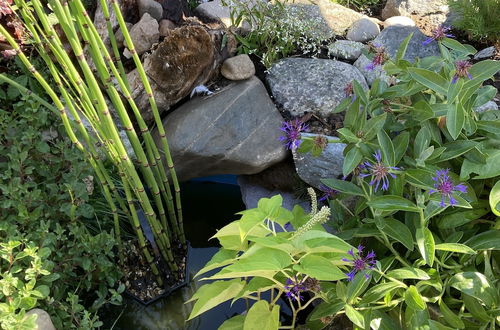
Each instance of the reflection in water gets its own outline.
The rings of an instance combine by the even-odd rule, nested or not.
[[[245,209],[242,201],[239,187],[236,183],[235,176],[219,176],[202,179],[196,179],[181,185],[185,229],[186,235],[192,246],[188,260],[190,277],[191,281],[188,286],[178,290],[168,297],[160,300],[148,306],[144,306],[130,298],[125,297],[124,305],[111,308],[110,314],[103,317],[111,320],[106,328],[110,328],[115,319],[122,313],[113,329],[118,330],[151,330],[162,329],[215,330],[227,319],[245,310],[245,302],[239,301],[231,306],[229,302],[222,304],[187,323],[185,322],[191,311],[193,303],[185,303],[201,285],[207,282],[192,281],[194,276],[210,259],[217,252],[218,248],[208,246],[217,246],[217,240],[208,241],[216,231],[237,218],[234,214]]]

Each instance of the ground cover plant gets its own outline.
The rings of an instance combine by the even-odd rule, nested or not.
[[[334,111],[345,111],[344,127],[338,130],[340,141],[347,144],[342,178],[324,179],[324,199],[330,203],[319,210],[313,196],[310,214],[297,205],[292,212],[282,208],[280,196],[260,200],[257,208],[241,212],[241,218],[219,230],[215,236],[221,244],[220,250],[198,275],[215,270],[215,274],[201,279],[214,281],[202,286],[191,298],[195,302],[190,319],[227,300],[247,299],[247,312],[227,320],[219,329],[290,329],[296,327],[299,313],[314,305],[305,322],[310,329],[320,329],[345,317],[358,329],[494,329],[500,326],[500,224],[500,170],[498,166],[500,131],[498,111],[478,113],[473,109],[492,99],[497,91],[483,83],[500,70],[500,62],[487,60],[473,64],[467,60],[476,50],[446,37],[441,29],[432,37],[439,42],[441,56],[419,59],[414,64],[403,59],[411,34],[402,44],[394,60],[389,60],[382,48],[372,47],[370,69],[382,65],[393,81],[391,85],[379,80],[366,91],[354,80],[346,89],[347,97]],[[328,141],[324,138],[312,139],[300,136],[306,125],[294,120],[282,126],[284,146],[299,152],[320,152]],[[277,300],[281,297],[287,300],[292,311],[291,319],[282,318]],[[321,226],[331,214],[334,235]]]
[[[13,60],[1,62],[4,69],[0,84],[0,223],[0,326],[4,329],[33,329],[34,316],[26,318],[24,312],[36,307],[48,311],[57,329],[90,329],[102,326],[97,313],[105,303],[121,303],[120,270],[116,268],[116,242],[113,232],[112,216],[101,206],[106,203],[93,179],[93,173],[81,154],[64,135],[64,128],[51,111],[47,98],[41,87],[19,61]],[[42,97],[35,98],[24,93],[29,89]],[[43,67],[40,61],[34,61],[35,67]],[[13,84],[7,84],[4,79],[11,79]],[[40,73],[46,76],[46,72],[42,69]]]
[[[500,0],[490,0],[486,1],[478,0],[449,0],[448,4],[453,11],[457,14],[457,19],[453,21],[453,26],[467,32],[470,38],[474,40],[485,41],[493,43],[499,48],[500,38],[499,32],[500,30],[500,24],[497,18],[500,16]]]

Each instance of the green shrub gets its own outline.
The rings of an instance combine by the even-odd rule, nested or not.
[[[108,301],[118,303],[122,300],[119,293],[124,289],[119,287],[120,271],[116,268],[115,241],[111,228],[112,222],[105,213],[99,211],[103,202],[99,189],[94,189],[92,170],[84,160],[82,155],[65,137],[62,125],[51,112],[38,101],[28,96],[22,96],[17,88],[0,83],[0,212],[2,220],[0,224],[0,241],[4,242],[2,246],[2,258],[16,261],[11,265],[5,261],[0,264],[0,282],[3,289],[0,299],[0,322],[4,329],[13,329],[12,324],[19,325],[30,320],[23,320],[24,311],[38,306],[49,313],[57,329],[68,329],[73,328],[90,329],[101,324],[96,315],[99,308]],[[36,81],[12,60],[6,66],[9,77],[40,95],[45,95]],[[34,266],[39,270],[31,272]],[[41,289],[36,292],[39,285],[43,285]]]
[[[448,3],[451,9],[458,14],[458,19],[452,23],[456,27],[467,32],[471,38],[476,40],[492,42],[496,44],[500,43],[500,0],[448,0]]]
[[[358,11],[367,13],[368,14],[372,14],[373,9],[381,6],[385,1],[379,0],[337,0],[336,2],[342,5],[353,9]]]
[[[352,81],[352,93],[334,111],[345,111],[344,127],[338,130],[340,140],[328,141],[346,143],[342,180],[334,178],[322,180],[330,204],[319,211],[314,197],[309,215],[298,205],[291,212],[283,208],[281,196],[260,199],[257,208],[241,211],[241,218],[220,229],[214,236],[222,247],[199,273],[216,272],[200,280],[213,280],[199,288],[191,299],[195,301],[190,319],[225,301],[247,300],[247,311],[226,321],[220,329],[295,329],[298,312],[315,305],[305,322],[308,329],[322,329],[339,316],[346,318],[358,329],[496,329],[500,324],[499,258],[500,244],[500,161],[500,126],[497,117],[499,110],[477,113],[474,109],[495,97],[496,88],[481,85],[500,70],[500,62],[489,60],[471,65],[466,59],[477,52],[474,48],[446,38],[439,39],[441,56],[429,57],[411,63],[403,59],[411,34],[402,44],[394,60],[388,61],[381,48],[377,49],[371,67],[384,64],[384,70],[394,78],[391,85],[377,79],[367,91],[357,81]],[[300,137],[300,120],[283,125],[286,146],[299,152],[316,152],[315,146],[323,145],[325,140]],[[331,211],[335,235],[326,232],[320,224]],[[287,301],[292,312],[292,320],[281,317],[280,297]]]
[[[321,42],[333,36],[323,21],[319,20],[309,13],[309,8],[302,4],[295,4],[287,0],[279,0],[270,2],[264,1],[255,1],[251,7],[248,2],[243,0],[229,0],[222,3],[230,8],[232,24],[236,26],[245,25],[252,28],[247,35],[235,35],[240,44],[238,49],[239,53],[252,54],[257,55],[265,66],[269,67],[278,60],[298,52],[306,53],[310,55],[317,55],[321,48]]]

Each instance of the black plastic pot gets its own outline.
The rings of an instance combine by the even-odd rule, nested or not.
[[[189,271],[189,261],[191,250],[191,246],[188,240],[187,243],[186,260],[185,265],[184,280],[167,289],[164,293],[152,299],[145,301],[139,298],[130,292],[125,288],[125,294],[132,298],[136,301],[145,306],[150,305],[170,295],[177,290],[187,285],[190,281],[189,276],[190,272]]]

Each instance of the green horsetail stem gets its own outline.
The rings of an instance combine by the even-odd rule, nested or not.
[[[182,214],[180,194],[180,189],[176,173],[175,172],[173,162],[165,132],[153,94],[152,89],[141,62],[133,44],[130,34],[128,32],[122,13],[116,0],[111,0],[112,5],[120,27],[123,33],[125,41],[130,53],[133,55],[133,59],[144,87],[147,94],[155,122],[157,126],[168,168],[174,185],[174,189],[176,197],[176,201],[178,220],[178,227],[176,221],[173,228],[177,227],[180,232],[182,241],[185,245],[185,236],[183,232],[182,219]],[[168,180],[166,176],[164,180]]]
[[[118,201],[120,208],[126,212],[136,232],[141,250],[161,285],[162,281],[157,268],[147,248],[137,216],[133,196],[137,198],[145,213],[153,232],[161,254],[174,273],[178,268],[174,261],[169,235],[173,234],[185,247],[180,200],[180,192],[164,132],[155,102],[141,62],[135,53],[134,60],[148,95],[155,119],[160,131],[163,150],[174,186],[176,197],[177,216],[164,165],[161,164],[161,157],[149,131],[133,99],[119,55],[114,34],[110,33],[109,13],[105,1],[101,0],[104,13],[108,18],[107,27],[115,59],[114,62],[88,15],[80,0],[61,1],[57,0],[48,0],[51,6],[78,62],[79,70],[67,54],[59,37],[49,22],[48,15],[39,0],[31,1],[37,15],[36,19],[24,0],[15,0],[18,9],[22,14],[25,23],[34,38],[34,45],[48,66],[66,106],[65,108],[55,92],[34,68],[11,36],[0,26],[0,31],[18,54],[21,60],[40,83],[54,103],[70,139],[84,154],[94,169],[103,188],[104,194],[115,219],[115,230],[119,239],[118,212],[114,200]],[[157,210],[161,220],[161,224],[157,219],[141,179],[128,155],[111,115],[98,81],[84,55],[81,40],[88,45],[88,49],[96,68],[99,79],[118,114],[137,158],[141,165],[140,170],[148,187],[152,189]],[[94,141],[88,133],[79,115],[79,111],[85,116],[96,136],[103,144],[108,155],[118,169],[126,196],[128,209],[94,147]],[[132,111],[141,131],[146,150],[145,152],[131,122],[121,96],[111,82],[114,75],[123,95]],[[113,3],[115,11],[129,48],[134,49],[120,11]],[[70,112],[80,134],[90,149],[86,150],[78,139],[67,116],[66,110]],[[162,196],[166,203],[173,232],[169,230],[162,201]],[[54,60],[59,64],[62,71],[54,64]],[[118,69],[114,64],[118,61]]]

